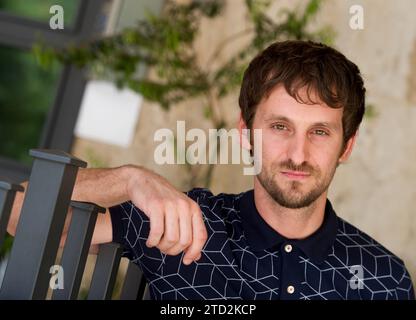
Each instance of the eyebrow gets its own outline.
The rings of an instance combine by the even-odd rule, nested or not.
[[[331,122],[318,122],[314,123],[310,126],[321,126],[326,127],[333,130],[337,131],[339,129],[339,125]],[[276,121],[276,120],[288,122],[288,123],[293,124],[293,121],[292,121],[288,118],[284,116],[278,116],[274,115],[266,119],[266,121]]]

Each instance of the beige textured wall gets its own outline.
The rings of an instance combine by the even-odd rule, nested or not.
[[[357,226],[369,234],[403,259],[412,275],[413,280],[416,284],[416,216],[413,211],[416,206],[416,104],[415,94],[416,88],[416,20],[413,13],[416,12],[416,2],[411,0],[390,1],[386,0],[380,1],[369,0],[365,1],[330,1],[322,12],[322,19],[333,26],[337,32],[335,44],[341,51],[358,64],[364,76],[368,93],[368,102],[375,106],[377,117],[364,120],[356,147],[348,164],[341,166],[336,175],[330,194],[339,215]],[[348,10],[351,4],[361,4],[365,11],[365,30],[354,31],[348,28]]]
[[[412,0],[373,0],[359,1],[335,0],[326,2],[319,15],[316,25],[330,24],[336,32],[334,45],[359,66],[365,78],[369,103],[374,105],[377,116],[365,119],[362,125],[356,147],[349,162],[338,169],[329,196],[338,214],[372,236],[404,260],[416,284],[416,216],[414,212],[416,204],[416,20],[413,14],[416,10],[416,2]],[[127,149],[102,144],[92,141],[77,139],[73,150],[74,154],[90,162],[98,161],[105,166],[115,166],[130,163],[140,164],[152,169],[166,177],[176,186],[186,190],[189,180],[185,166],[159,166],[154,163],[153,152],[157,144],[153,140],[154,131],[160,128],[176,128],[176,120],[186,120],[187,129],[195,127],[209,128],[209,123],[204,119],[200,99],[174,107],[170,112],[164,112],[156,105],[145,102],[137,126],[135,138],[131,147]],[[213,48],[213,43],[218,43],[232,34],[248,26],[243,0],[228,0],[224,15],[214,21],[204,21],[201,36],[197,46],[202,63],[206,60]],[[238,192],[251,188],[252,178],[242,175],[242,167],[237,165],[221,165],[214,171],[213,192]],[[349,7],[354,4],[361,4],[364,8],[364,30],[352,30],[349,26]],[[234,125],[238,118],[237,92],[222,101],[222,107],[230,124]],[[292,6],[306,1],[287,1],[274,2],[270,15],[283,6]],[[229,53],[246,40],[242,39],[229,48]],[[226,57],[226,53],[218,59]]]

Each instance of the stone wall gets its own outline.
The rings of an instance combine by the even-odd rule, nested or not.
[[[336,32],[333,45],[359,66],[364,76],[368,93],[367,99],[374,109],[374,115],[364,119],[355,149],[348,163],[339,167],[330,190],[330,197],[338,214],[376,239],[404,260],[416,284],[416,216],[413,211],[416,206],[416,22],[416,2],[412,0],[391,1],[387,0],[372,0],[358,1],[338,0],[326,2],[315,22],[316,26],[329,24]],[[178,105],[167,113],[155,104],[144,102],[134,141],[130,148],[125,149],[77,138],[72,153],[88,161],[98,159],[101,164],[107,166],[116,166],[128,163],[141,164],[156,171],[170,180],[174,185],[184,190],[188,188],[189,176],[185,166],[175,165],[158,166],[153,159],[153,151],[157,144],[153,140],[154,131],[160,128],[176,128],[176,120],[186,120],[187,128],[210,128],[210,123],[203,117],[202,101],[196,100]],[[224,15],[213,21],[203,21],[203,28],[197,45],[201,61],[206,61],[215,43],[219,43],[237,31],[248,27],[243,0],[228,0]],[[214,172],[212,189],[215,193],[222,192],[236,193],[251,188],[252,178],[242,175],[242,167],[238,165],[219,165]],[[236,92],[222,101],[222,108],[231,127],[236,124],[239,114]],[[364,30],[352,30],[349,25],[349,7],[359,3],[364,9]],[[286,1],[274,2],[270,15],[285,6],[293,6],[306,1]],[[242,38],[232,44],[217,62],[225,58],[247,39]]]

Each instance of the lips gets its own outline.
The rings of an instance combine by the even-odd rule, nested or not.
[[[302,180],[300,179],[305,179],[310,176],[310,174],[305,172],[295,171],[284,171],[280,172],[286,177],[291,179]]]

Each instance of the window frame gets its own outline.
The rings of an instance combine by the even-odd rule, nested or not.
[[[40,36],[46,44],[60,49],[69,43],[80,43],[103,33],[106,24],[102,23],[103,9],[112,0],[81,0],[72,26],[61,30],[50,30],[49,24],[14,15],[7,12],[0,12],[0,44],[11,47],[24,50],[30,50]],[[74,137],[74,131],[85,87],[87,81],[85,71],[71,65],[63,65],[53,103],[50,107],[44,123],[38,148],[51,149],[59,149],[70,153]],[[15,182],[20,182],[28,179],[30,174],[30,167],[16,160],[0,155],[0,180],[7,180]]]

